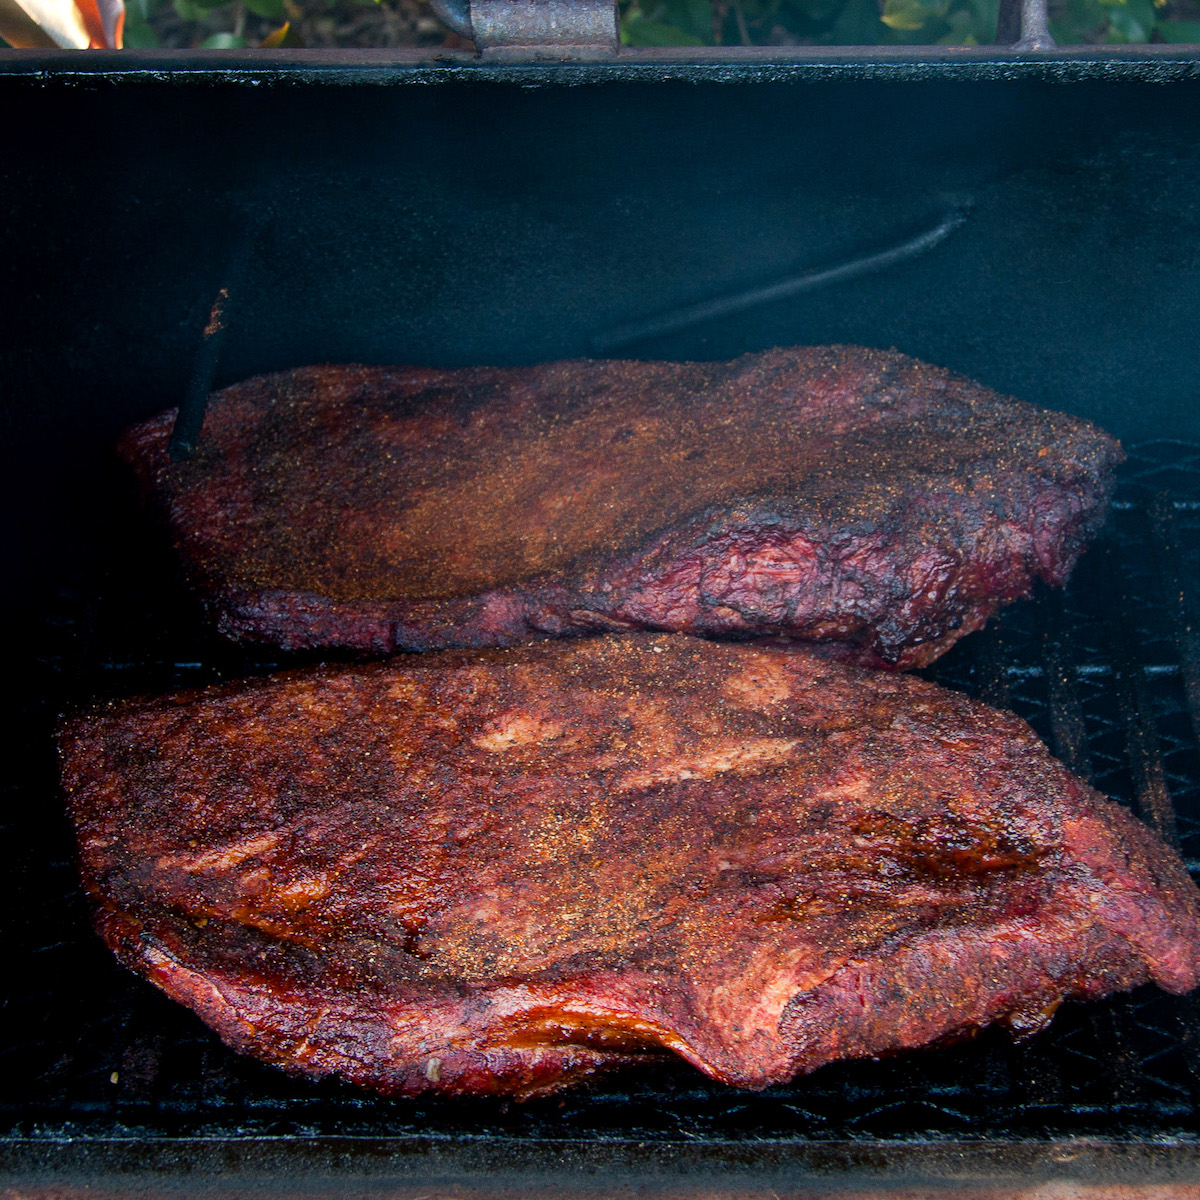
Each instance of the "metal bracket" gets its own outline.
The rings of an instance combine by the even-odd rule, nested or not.
[[[474,41],[481,52],[498,49],[583,50],[615,53],[619,44],[619,29],[616,0],[430,0],[434,13],[453,31]]]
[[[1042,51],[1053,50],[1057,44],[1049,32],[1047,0],[1001,0],[1000,5],[996,41],[998,45],[1013,44],[1013,49],[1019,51]]]
[[[1021,36],[1014,48],[1023,51],[1038,51],[1055,49],[1056,43],[1049,31],[1048,22],[1048,0],[1021,0]]]

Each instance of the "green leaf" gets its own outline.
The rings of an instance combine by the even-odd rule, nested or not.
[[[149,21],[151,14],[158,6],[157,0],[126,0],[125,7],[127,27],[130,22],[143,24]]]
[[[633,46],[651,46],[698,45],[703,44],[700,39],[675,26],[643,19],[625,21],[622,26],[622,39],[627,44]]]
[[[125,48],[132,49],[155,48],[160,44],[154,28],[145,22],[127,19],[123,33],[123,44]]]
[[[922,28],[933,14],[920,0],[886,0],[885,7],[880,19],[884,24],[893,29],[914,31]]]
[[[171,0],[176,12],[182,19],[192,21],[205,19],[212,10],[225,4],[229,0]]]
[[[238,36],[230,32],[219,32],[210,35],[200,43],[200,49],[240,49],[246,47],[246,37]]]
[[[978,16],[973,8],[960,8],[948,14],[945,20],[949,30],[936,39],[939,45],[980,45],[980,33],[984,32],[978,27]]]
[[[244,0],[245,6],[248,11],[262,18],[274,21],[282,21],[285,15],[283,0]]]
[[[1158,20],[1155,28],[1164,41],[1171,43],[1200,43],[1200,21],[1172,20]]]
[[[1051,34],[1060,45],[1071,45],[1088,43],[1107,25],[1110,10],[1097,0],[1068,0],[1067,5],[1050,21]]]
[[[889,32],[888,27],[882,26],[876,0],[848,0],[829,30],[825,40],[833,44],[852,45],[869,45],[879,43]]]
[[[652,18],[673,26],[694,37],[701,43],[712,41],[712,10],[709,0],[666,0],[659,7],[662,11],[656,11],[646,14]]]
[[[741,6],[751,33],[768,34],[773,24],[779,24],[792,33],[803,37],[822,36],[841,11],[843,6],[841,0],[768,0],[764,3],[757,3],[753,0],[742,0]],[[872,16],[877,22],[878,14],[877,10]]]
[[[1143,43],[1148,42],[1156,24],[1156,16],[1151,0],[1124,0],[1124,2],[1109,8],[1110,19],[1113,29],[1119,33],[1124,41],[1131,43]]]
[[[963,44],[978,44],[983,45],[992,43],[995,38],[999,13],[999,0],[970,0],[966,7],[971,17],[969,31],[965,35]],[[974,38],[974,43],[968,40]]]

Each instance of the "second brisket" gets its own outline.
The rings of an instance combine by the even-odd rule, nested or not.
[[[1060,584],[1103,519],[1120,447],[1082,419],[1033,408],[957,375],[897,354],[854,347],[778,349],[724,363],[569,361],[528,368],[443,370],[317,367],[249,380],[214,397],[196,457],[177,465],[167,455],[173,412],[130,430],[122,450],[164,506],[178,547],[226,634],[295,648],[344,646],[377,652],[505,645],[533,636],[649,627],[719,637],[782,636],[807,640],[862,665],[910,667],[926,664],[1004,604],[1027,593],[1035,576]]]

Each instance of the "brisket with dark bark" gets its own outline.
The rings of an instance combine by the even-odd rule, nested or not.
[[[1004,1022],[1023,1032],[1041,1027],[1064,997],[1094,997],[1154,980],[1176,993],[1196,986],[1200,964],[1199,896],[1178,858],[1133,817],[1070,776],[1020,720],[914,678],[841,666],[801,649],[722,644],[666,635],[637,634],[485,651],[443,652],[360,668],[320,668],[122,705],[68,722],[61,736],[65,780],[101,935],[124,962],[201,1015],[232,1046],[293,1070],[338,1076],[392,1095],[427,1091],[532,1095],[671,1051],[727,1083],[757,1089],[836,1059],[890,1053]]]
[[[779,635],[813,641],[861,665],[922,666],[1041,578],[1060,585],[1103,518],[1120,449],[1115,441],[1083,420],[1032,408],[962,377],[893,353],[852,347],[786,348],[722,363],[573,361],[520,369],[431,370],[318,367],[249,380],[214,397],[195,458],[173,465],[167,454],[173,411],[132,429],[122,451],[164,505],[180,552],[227,634],[295,648],[337,646],[383,652],[506,645],[534,636],[636,628],[668,629],[721,637]]]

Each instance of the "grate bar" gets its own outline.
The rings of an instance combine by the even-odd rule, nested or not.
[[[1010,680],[1041,679],[1046,672],[1043,664],[1029,665],[1014,664],[1001,668]],[[1172,677],[1181,675],[1179,664],[1163,663],[1142,663],[1134,665],[1134,669],[1151,678]],[[1113,665],[1106,663],[1083,663],[1075,666],[1074,671],[1076,678],[1107,678],[1112,676],[1114,672]]]
[[[156,1083],[162,1073],[162,1066],[165,1049],[165,1038],[158,1032],[138,1032],[129,1040],[121,1054],[120,1066],[117,1072],[118,1102],[123,1105],[150,1103],[154,1097]]]
[[[1005,649],[1003,635],[999,626],[993,622],[976,635],[971,647],[973,651],[972,673],[974,677],[979,698],[996,708],[1011,709],[1010,673],[1005,660]]]
[[[46,799],[55,785],[48,751],[34,776],[15,781],[9,828],[32,862],[12,896],[24,916],[18,951],[20,988],[8,1000],[10,1039],[1,1045],[0,1100],[13,1130],[45,1129],[56,1136],[152,1138],[294,1134],[313,1129],[339,1136],[427,1136],[461,1140],[686,1138],[711,1146],[720,1139],[935,1138],[969,1129],[972,1137],[1190,1137],[1200,1113],[1200,1005],[1149,988],[1096,1005],[1065,1005],[1048,1029],[1014,1046],[1001,1033],[888,1062],[847,1062],[754,1097],[720,1087],[666,1063],[653,1075],[614,1079],[562,1099],[502,1107],[483,1101],[389,1102],[331,1084],[289,1078],[235,1057],[193,1019],[99,956],[77,890],[65,823]],[[1032,604],[1015,604],[940,660],[933,672],[940,682],[1022,715],[1079,775],[1092,775],[1098,789],[1134,801],[1147,819],[1184,850],[1185,865],[1200,872],[1200,765],[1191,742],[1200,705],[1200,652],[1189,563],[1200,548],[1200,457],[1195,446],[1132,452],[1105,545],[1090,550],[1066,596],[1041,589]],[[91,557],[77,559],[46,616],[33,701],[47,730],[63,707],[278,667],[275,656],[222,644],[199,624],[197,608],[179,584],[168,547],[141,534],[113,474],[83,501],[95,511]]]
[[[1159,493],[1164,496],[1167,507],[1174,512],[1200,512],[1200,500],[1180,499],[1165,493]],[[1110,508],[1112,512],[1131,512],[1141,510],[1144,506],[1144,502],[1136,500],[1119,498],[1111,501]]]
[[[1025,1103],[1039,1107],[1055,1107],[1064,1103],[1065,1091],[1061,1073],[1049,1060],[1041,1043],[1037,1041],[1025,1041],[1014,1045],[1012,1062],[1014,1073]]]
[[[1136,610],[1119,557],[1110,538],[1098,549],[1108,586],[1100,588],[1103,624],[1112,661],[1114,690],[1125,734],[1126,748],[1139,810],[1167,844],[1179,851],[1180,847],[1173,804],[1163,765],[1158,734],[1146,683],[1129,630],[1128,614]]]
[[[1116,1108],[1138,1103],[1144,1096],[1146,1088],[1142,1063],[1131,1047],[1125,1028],[1129,1007],[1127,997],[1121,996],[1106,1004],[1089,1010],[1088,1022],[1101,1052],[1097,1056],[1111,1097],[1110,1104]]]
[[[1155,494],[1147,509],[1151,539],[1165,602],[1165,608],[1180,661],[1180,669],[1193,730],[1200,745],[1200,636],[1190,595],[1183,583],[1179,566],[1181,557],[1176,534],[1173,507],[1169,494],[1160,491]]]
[[[1088,735],[1078,691],[1075,655],[1069,631],[1062,592],[1057,590],[1040,589],[1037,601],[1037,610],[1041,627],[1041,651],[1048,691],[1053,748],[1057,756],[1078,776],[1090,782],[1095,778],[1088,743]]]

